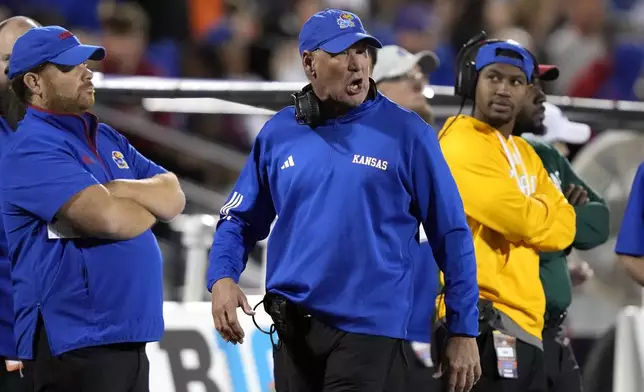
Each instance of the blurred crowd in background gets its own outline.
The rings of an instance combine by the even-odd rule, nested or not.
[[[558,81],[548,84],[549,93],[579,97],[636,100],[644,97],[644,82],[640,82],[644,48],[644,0],[262,0],[0,0],[0,18],[18,14],[30,16],[42,23],[62,25],[73,31],[84,43],[105,45],[108,53],[107,60],[100,64],[100,71],[111,74],[258,80],[305,81],[297,49],[297,35],[303,22],[316,11],[329,7],[344,8],[358,13],[368,29],[386,44],[397,44],[413,52],[432,49],[441,60],[441,65],[428,79],[434,85],[453,86],[456,52],[468,40],[483,29],[492,37],[514,39],[532,50],[541,62],[556,64],[562,70]],[[265,118],[229,115],[206,115],[148,114],[130,102],[124,102],[116,107],[143,115],[160,124],[175,127],[246,153]],[[181,175],[213,189],[228,189],[238,173],[215,169],[181,154],[135,139],[132,144]]]
[[[358,13],[368,30],[386,44],[397,44],[414,53],[426,50],[435,51],[441,64],[427,79],[431,85],[454,86],[456,53],[471,38],[484,29],[490,37],[516,40],[533,52],[541,63],[557,65],[561,70],[559,80],[545,84],[546,93],[574,97],[640,101],[644,99],[644,0],[137,0],[0,0],[0,21],[12,15],[28,15],[44,25],[61,25],[75,33],[83,43],[103,45],[107,50],[107,60],[90,66],[106,74],[243,80],[306,81],[298,52],[297,37],[302,24],[317,11],[329,7],[346,9]],[[122,96],[108,100],[99,93],[96,102],[122,113],[130,113],[151,123],[174,129],[175,133],[218,144],[245,157],[267,116],[258,115],[161,113],[145,111],[140,99]],[[227,195],[239,173],[230,166],[219,166],[178,149],[143,138],[140,122],[137,129],[114,125],[144,154],[199,187]],[[161,222],[154,229],[164,254],[166,300],[177,300],[180,296],[186,268],[181,232]],[[598,310],[596,297],[588,297],[587,305],[577,316],[587,314],[592,323],[594,316],[612,318],[607,310],[625,305],[608,301],[605,307]],[[614,335],[609,335],[594,358],[611,362]],[[592,344],[577,340],[574,346],[581,364]],[[189,201],[185,213],[215,213]],[[260,272],[261,249],[251,256],[250,266]],[[614,246],[606,246],[607,254],[601,259],[614,260]],[[617,284],[608,279],[604,293],[616,291]],[[626,195],[619,195],[618,200],[623,211]],[[573,156],[580,146],[570,146]],[[264,278],[256,272],[258,282]],[[442,125],[438,116],[437,130]]]

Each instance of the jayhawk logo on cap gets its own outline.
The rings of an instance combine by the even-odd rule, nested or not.
[[[355,24],[353,20],[354,18],[352,14],[346,13],[342,13],[338,19],[337,20],[338,26],[342,29],[348,28],[351,27],[355,27]]]
[[[116,164],[118,168],[123,169],[127,169],[130,167],[129,166],[126,161],[125,162],[124,155],[119,151],[113,151],[112,154],[112,158],[113,160]]]

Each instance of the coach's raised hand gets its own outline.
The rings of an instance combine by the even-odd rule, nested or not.
[[[237,307],[241,307],[245,314],[253,316],[255,314],[248,302],[247,297],[238,285],[230,278],[224,278],[217,281],[212,287],[212,313],[215,327],[223,339],[234,344],[243,342],[245,335],[237,317]]]

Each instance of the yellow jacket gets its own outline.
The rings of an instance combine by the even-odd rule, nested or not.
[[[540,339],[544,321],[545,298],[539,275],[539,251],[556,251],[565,249],[572,243],[576,233],[576,220],[575,211],[551,180],[540,159],[532,147],[520,137],[504,138],[498,131],[487,124],[468,116],[448,119],[438,136],[443,153],[458,187],[473,236],[477,263],[477,274],[481,297],[490,300],[496,308],[507,315],[526,332]],[[438,309],[440,318],[444,315],[444,309]]]

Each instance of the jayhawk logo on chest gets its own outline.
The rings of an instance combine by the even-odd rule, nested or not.
[[[125,161],[124,156],[120,151],[113,151],[112,154],[112,158],[113,160],[116,164],[118,168],[123,169],[128,169],[129,167],[128,163]]]

